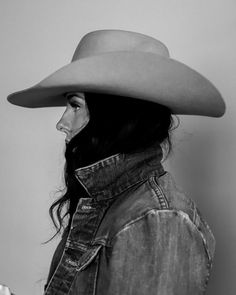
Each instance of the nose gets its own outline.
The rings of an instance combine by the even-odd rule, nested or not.
[[[64,113],[61,118],[56,125],[56,129],[59,131],[66,133],[67,135],[69,134],[69,130],[68,126],[67,126],[64,118],[65,114],[66,113]]]
[[[56,125],[56,129],[59,131],[63,132],[67,134],[69,133],[69,131],[64,125],[62,121],[60,120]]]
[[[62,123],[61,120],[56,124],[56,128],[58,131],[65,132],[63,130],[64,128]]]

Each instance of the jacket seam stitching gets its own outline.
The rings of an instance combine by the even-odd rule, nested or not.
[[[61,266],[63,258],[67,249],[68,249],[67,242],[69,238],[72,228],[70,227],[66,241],[66,243],[63,250],[62,254],[56,268],[53,273],[49,281],[48,282],[47,287],[44,292],[44,294],[47,294],[47,290],[48,291],[51,284],[55,278],[55,275],[60,266]],[[73,224],[74,215],[72,218],[72,222]],[[71,285],[74,283],[72,281]],[[71,286],[69,287],[71,288]],[[70,292],[70,289],[69,290]]]
[[[105,198],[103,199],[107,200],[115,199],[116,198],[130,189],[135,186],[137,186],[147,181],[147,178],[140,178],[140,179],[126,186],[124,186],[124,188],[117,192],[113,194],[109,197],[106,197],[107,193],[107,190],[97,191],[95,194],[91,193],[91,195],[95,198],[99,198],[100,201],[100,197],[102,200],[104,196]],[[101,197],[102,195],[102,198]]]
[[[150,213],[153,213],[151,212],[155,211],[157,212],[161,210],[159,209],[151,208],[153,209],[151,209],[144,213],[140,216],[135,219],[134,219],[131,221],[130,221],[123,226],[122,227],[110,240],[109,244],[111,245],[113,241],[120,233],[124,231],[135,223],[142,219],[147,215]]]
[[[93,289],[93,295],[96,295],[97,287],[98,273],[100,256],[99,255],[97,259],[98,259],[96,266],[96,270],[94,278]]]
[[[80,264],[78,268],[76,268],[76,271],[80,272],[82,270],[93,260],[98,253],[102,246],[103,245],[100,245],[91,251],[91,255],[88,256],[83,262],[83,264]],[[86,252],[85,253],[86,255]]]
[[[153,178],[152,176],[149,180],[150,185],[152,190],[154,191],[155,195],[158,199],[161,209],[168,209],[170,207],[166,197],[162,189],[158,183],[157,182],[155,176]]]
[[[113,240],[120,234],[132,226],[132,225],[141,220],[146,216],[153,212],[158,214],[163,213],[169,212],[170,213],[175,213],[179,216],[181,216],[185,218],[193,227],[200,235],[203,242],[204,247],[208,258],[209,260],[210,268],[212,264],[212,258],[209,251],[206,240],[202,232],[190,218],[188,214],[181,210],[167,209],[161,209],[153,208],[144,213],[144,214],[133,220],[124,225],[112,238],[108,244],[110,245],[108,246],[112,246]]]

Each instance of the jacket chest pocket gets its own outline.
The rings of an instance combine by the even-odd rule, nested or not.
[[[85,269],[98,255],[99,250],[102,248],[102,245],[97,245],[90,249],[85,252],[80,259],[79,263],[77,267],[77,271],[81,271]]]
[[[70,288],[68,295],[94,295],[96,291],[96,286],[99,264],[99,255],[100,249],[104,246],[100,245],[97,245],[92,248],[87,250],[81,257],[76,267],[76,273],[73,281]]]
[[[99,252],[103,245],[95,245],[88,249],[81,255],[78,250],[68,247],[64,253],[62,258],[47,287],[44,294],[47,295],[94,295],[95,293],[96,281],[98,269],[99,257]]]

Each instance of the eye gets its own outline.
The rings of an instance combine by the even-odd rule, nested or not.
[[[79,102],[78,102],[76,98],[77,98],[77,96],[73,94],[67,94],[66,97],[68,102],[68,106],[69,104],[74,110],[75,111],[76,111],[81,108],[81,106]]]
[[[71,101],[69,101],[70,106],[76,111],[79,109],[80,109],[80,105],[75,102]]]

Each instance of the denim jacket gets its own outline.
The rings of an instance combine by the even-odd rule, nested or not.
[[[51,271],[45,290],[45,295],[164,295],[197,295],[204,294],[208,281],[215,249],[215,239],[209,227],[202,217],[194,202],[183,193],[175,184],[170,174],[164,170],[161,164],[162,153],[160,148],[151,148],[147,150],[127,155],[117,154],[86,167],[75,170],[76,177],[88,193],[86,197],[78,196],[79,202],[70,227],[64,234],[54,254],[51,266]]]

